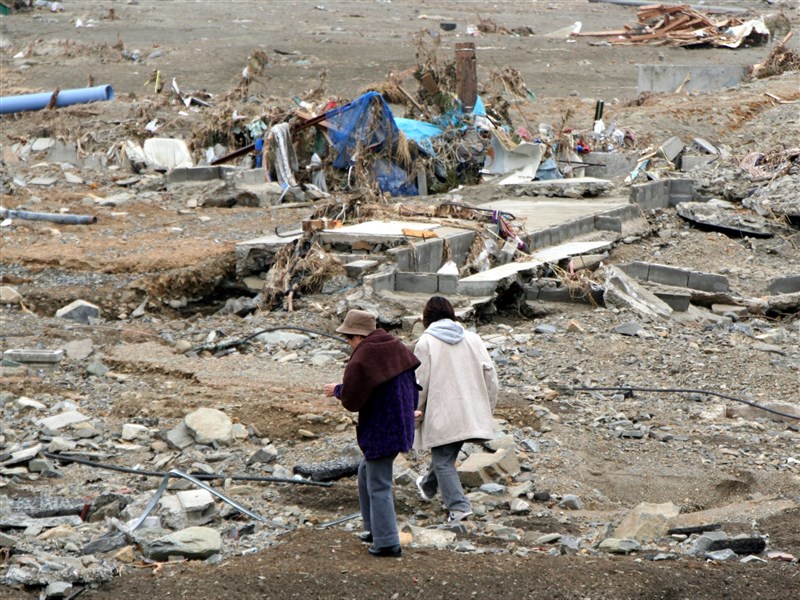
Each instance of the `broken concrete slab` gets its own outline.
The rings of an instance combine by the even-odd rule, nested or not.
[[[726,65],[674,65],[652,64],[639,64],[637,89],[639,94],[646,92],[653,93],[675,93],[681,85],[685,92],[702,91],[711,91],[735,87],[739,85],[747,72],[748,66]]]
[[[773,236],[768,223],[764,218],[755,213],[743,214],[730,203],[719,201],[712,201],[708,202],[681,202],[676,207],[679,216],[696,224],[739,237],[743,235],[760,238],[768,238]]]
[[[591,242],[576,242],[566,243],[536,251],[531,254],[531,258],[539,261],[543,263],[554,263],[571,257],[594,252],[611,248],[613,241],[593,241]]]
[[[459,294],[469,296],[491,296],[502,282],[509,279],[514,279],[520,274],[526,272],[530,272],[540,267],[543,263],[537,260],[531,260],[532,261],[507,263],[507,264],[474,274],[462,279],[458,283],[457,290]]]
[[[287,236],[269,235],[237,243],[235,247],[236,273],[239,278],[251,274],[266,271],[273,264],[276,254],[288,244],[300,238],[300,234]]]
[[[439,224],[431,223],[392,221],[366,221],[359,224],[332,229],[324,229],[320,234],[320,241],[330,244],[341,243],[350,243],[358,241],[370,243],[401,243],[409,240],[402,230],[433,231],[439,228]]]
[[[499,185],[508,187],[520,194],[535,196],[548,196],[574,198],[591,197],[604,195],[613,189],[613,183],[609,180],[591,177],[579,177],[566,179],[534,180],[532,175],[525,175],[518,172],[510,175],[500,181]]]
[[[504,211],[513,214],[516,220],[522,224],[527,234],[524,239],[530,248],[539,248],[553,246],[572,239],[598,230],[596,218],[600,215],[625,221],[640,217],[640,209],[626,198],[616,197],[600,198],[567,200],[547,199],[503,199],[481,204],[479,208]]]
[[[621,308],[628,308],[644,316],[662,318],[670,318],[673,311],[669,306],[637,283],[620,269],[609,265],[606,269],[606,277],[604,298],[606,305]]]
[[[0,516],[0,529],[19,528],[26,528],[30,527],[39,528],[51,528],[63,525],[67,525],[75,527],[81,525],[83,522],[79,516],[75,515],[70,515],[36,518],[23,514],[8,514]]]
[[[36,423],[41,427],[51,431],[54,431],[69,426],[89,420],[89,417],[76,410],[72,410],[41,419]]]

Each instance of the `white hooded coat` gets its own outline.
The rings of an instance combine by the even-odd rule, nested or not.
[[[496,403],[498,388],[498,380],[496,370],[483,342],[477,334],[464,330],[462,326],[449,319],[442,319],[430,325],[417,342],[414,353],[422,363],[416,372],[420,387],[419,408],[423,415],[416,432],[414,445],[415,449],[425,449],[459,441],[475,439],[485,440],[493,438],[492,416]]]

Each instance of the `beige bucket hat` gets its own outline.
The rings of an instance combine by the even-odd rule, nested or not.
[[[376,329],[376,318],[372,313],[361,310],[349,310],[342,324],[335,331],[342,334],[351,335],[367,336]]]

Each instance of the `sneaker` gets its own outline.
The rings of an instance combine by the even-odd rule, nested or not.
[[[472,509],[467,511],[450,511],[447,522],[451,524],[457,524],[473,515]]]
[[[416,480],[416,485],[421,499],[426,502],[429,502],[433,500],[433,496],[428,496],[423,489],[421,483],[423,479],[423,476],[419,476]]]
[[[373,540],[373,537],[371,532],[363,532],[358,534],[359,540],[364,543],[367,543],[372,544]]]
[[[398,558],[402,556],[401,546],[399,545],[383,547],[378,547],[374,545],[370,545],[368,549],[369,554],[373,556],[380,557],[391,557]]]

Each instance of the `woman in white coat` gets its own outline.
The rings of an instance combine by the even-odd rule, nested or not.
[[[416,373],[418,382],[421,387],[414,447],[418,449],[431,449],[432,458],[428,473],[418,478],[416,483],[422,500],[431,501],[439,490],[449,513],[448,522],[458,522],[472,515],[472,508],[463,491],[455,465],[456,460],[464,442],[470,440],[488,440],[493,438],[492,415],[496,404],[498,385],[496,370],[483,342],[477,334],[467,331],[456,322],[453,306],[444,297],[434,296],[427,302],[423,314],[423,323],[426,329],[416,344],[414,352],[421,364]]]

